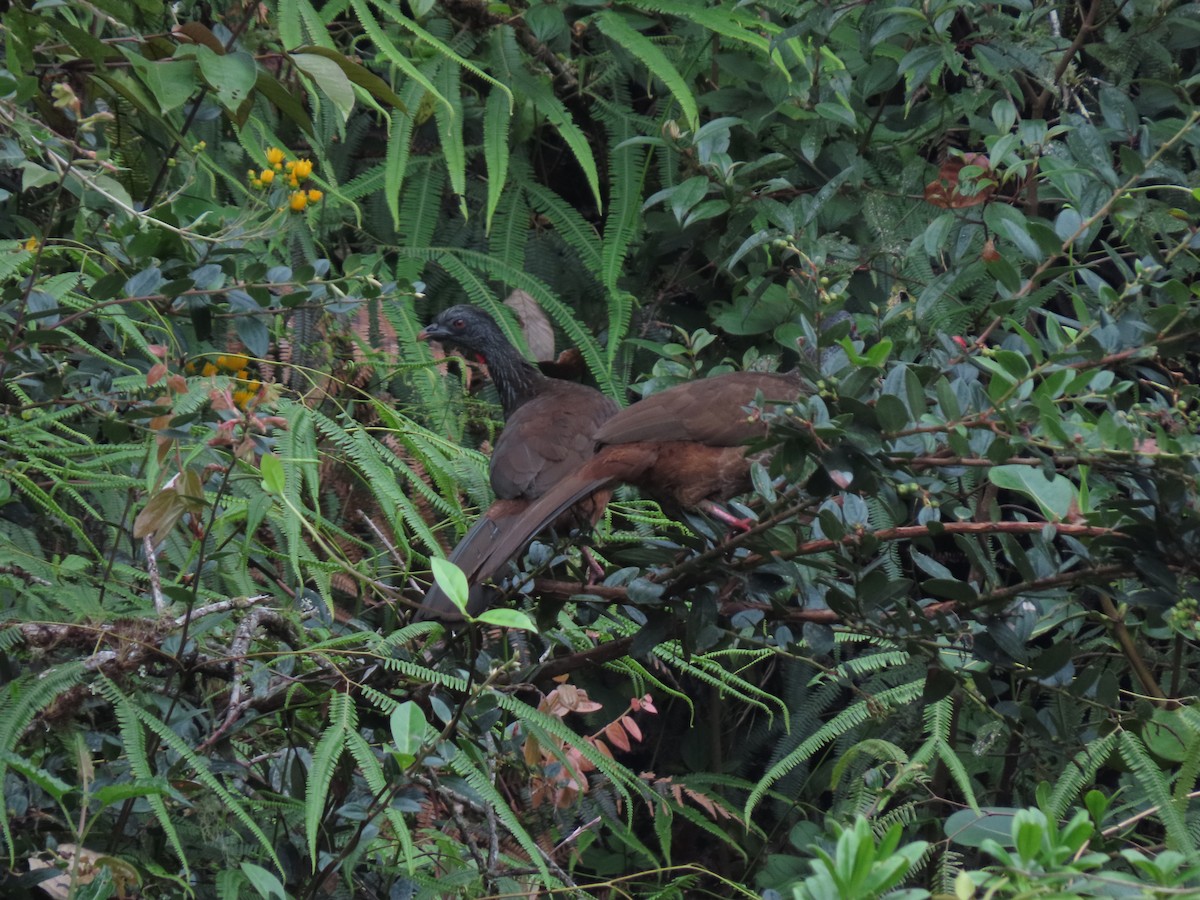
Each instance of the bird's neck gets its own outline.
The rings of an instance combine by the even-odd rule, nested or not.
[[[484,358],[490,375],[499,395],[506,419],[512,415],[518,408],[535,396],[545,376],[532,364],[525,359],[514,349],[510,347],[499,351],[485,354]]]

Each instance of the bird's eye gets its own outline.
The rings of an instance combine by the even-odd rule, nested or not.
[[[461,329],[465,328],[466,323],[463,318],[458,318],[453,321],[452,327],[456,329]]]

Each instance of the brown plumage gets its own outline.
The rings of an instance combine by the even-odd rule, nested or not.
[[[469,577],[473,585],[495,574],[508,560],[516,556],[530,540],[581,499],[620,483],[636,485],[671,510],[696,507],[708,501],[721,501],[750,488],[750,463],[745,444],[766,434],[766,424],[745,411],[760,393],[765,400],[789,402],[795,399],[801,386],[799,374],[739,372],[679,385],[647,398],[610,418],[595,432],[596,454],[515,515],[507,518],[489,543],[486,555],[474,561]]]
[[[422,339],[454,344],[485,363],[501,399],[506,425],[495,445],[489,464],[490,481],[496,500],[451,552],[449,559],[464,570],[472,587],[467,611],[474,616],[488,604],[477,566],[491,555],[491,546],[530,503],[583,465],[594,453],[597,430],[618,408],[615,402],[595,389],[581,384],[545,377],[512,346],[491,316],[476,307],[461,305],[444,310],[418,335]],[[426,593],[415,619],[459,619],[458,611],[436,584]],[[607,493],[598,496],[580,495],[577,509],[566,516],[596,521],[608,499]]]

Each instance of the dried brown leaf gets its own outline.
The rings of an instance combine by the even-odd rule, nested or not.
[[[547,361],[555,359],[555,340],[553,328],[547,316],[531,295],[521,290],[514,290],[503,303],[515,312],[520,323],[530,352],[537,361]]]

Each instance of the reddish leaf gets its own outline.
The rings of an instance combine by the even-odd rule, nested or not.
[[[607,725],[604,730],[605,735],[611,743],[624,752],[629,752],[631,748],[627,733],[618,720]]]
[[[939,167],[938,178],[926,185],[924,195],[927,202],[939,207],[949,209],[967,208],[987,202],[996,190],[996,184],[990,177],[990,163],[984,154],[969,153],[961,157],[950,157]],[[960,172],[967,166],[976,166],[985,172],[980,178],[980,189],[967,196],[961,191],[960,180]]]
[[[624,727],[635,741],[641,742],[643,738],[640,728],[634,720],[630,717],[626,716],[619,720]]]

